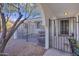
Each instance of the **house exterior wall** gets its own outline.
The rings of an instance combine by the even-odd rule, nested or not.
[[[36,24],[32,22],[29,22],[28,25],[28,34],[30,34],[35,33],[35,29],[37,29],[36,26]]]
[[[32,21],[28,22],[26,22],[21,25],[18,29],[18,30],[17,29],[14,35],[14,38],[17,39],[18,38],[17,35],[19,34],[18,31],[22,32],[23,32],[23,31],[27,33],[27,35],[36,34],[38,33],[37,24],[36,22]],[[28,27],[26,28],[24,28],[24,25]],[[23,35],[22,33],[21,35]],[[22,30],[22,29],[23,29],[24,30]],[[21,31],[20,31],[20,30],[21,30]]]

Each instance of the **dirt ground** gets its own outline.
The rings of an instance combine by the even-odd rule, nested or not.
[[[45,51],[44,47],[39,46],[35,43],[31,42],[26,42],[25,40],[13,39],[15,40],[10,40],[7,45],[5,49],[4,53],[6,53],[10,56],[42,56],[43,55]]]

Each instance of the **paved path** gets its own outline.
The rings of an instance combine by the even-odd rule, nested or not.
[[[44,56],[71,56],[73,54],[66,53],[58,50],[51,48],[53,49],[48,49],[44,54]]]

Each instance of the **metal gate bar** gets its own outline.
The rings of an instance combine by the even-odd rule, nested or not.
[[[69,36],[54,36],[52,43],[53,43],[52,47],[59,50],[66,52],[70,52],[68,53],[72,52],[70,51],[70,47],[68,39]]]

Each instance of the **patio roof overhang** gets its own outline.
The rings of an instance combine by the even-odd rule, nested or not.
[[[66,17],[72,17],[76,16],[79,12],[79,4],[77,3],[50,3],[46,4],[40,4],[43,6],[44,12],[47,11],[47,14],[50,14],[49,18],[50,17],[63,18]],[[49,11],[48,12],[48,10],[49,10]]]

